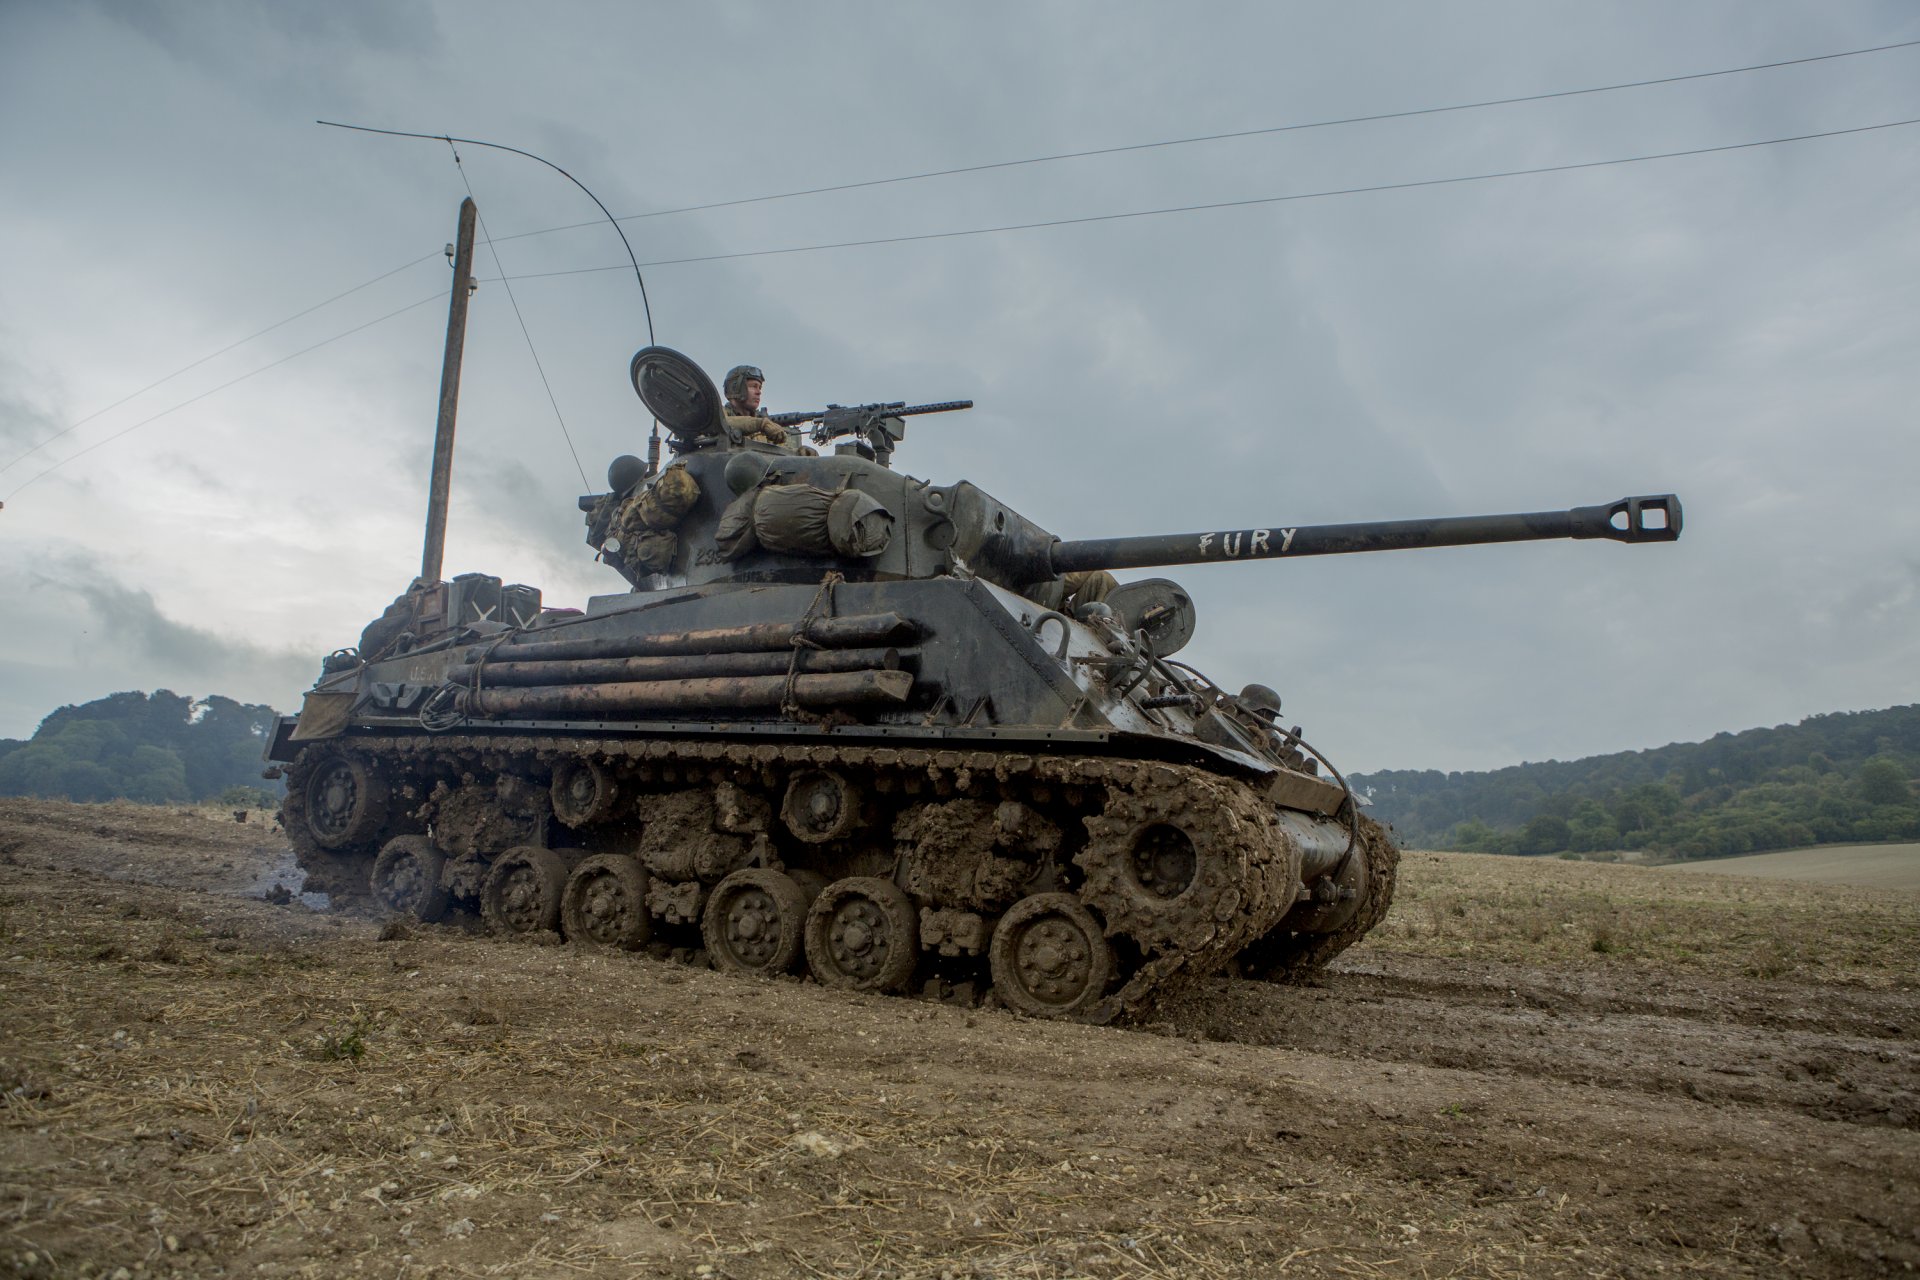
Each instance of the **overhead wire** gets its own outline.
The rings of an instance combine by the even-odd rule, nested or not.
[[[426,297],[277,359],[132,424],[55,462],[9,491],[1,502],[9,500],[26,488],[79,458],[136,430],[233,386],[309,353],[445,297],[444,291],[437,290]]]
[[[651,260],[644,267],[691,264],[975,236],[1309,200],[1472,183],[1720,153],[1857,134],[1920,124],[1919,117],[1863,126],[1745,142],[1583,162],[1269,196],[913,234]],[[517,274],[514,279],[534,279],[598,273],[624,269],[616,265]]]
[[[146,393],[157,388],[214,359],[394,275],[441,255],[437,251],[418,257],[271,324],[187,364],[62,428],[4,464],[0,468],[3,473],[48,445],[80,427]]]
[[[641,289],[651,342],[653,320],[641,267],[681,265],[963,237],[1514,178],[1717,153],[1870,132],[1920,123],[1917,119],[1746,142],[1577,163],[1075,217],[777,248],[637,261],[620,222],[1087,157],[1589,95],[1796,66],[1920,46],[1915,40],[1723,69],[1580,88],[1059,153],[688,206],[616,217],[569,172],[533,153],[496,143],[319,121],[332,127],[490,147],[527,156],[555,169],[589,195],[620,236]],[[437,252],[422,255],[226,345],[65,426],[0,467],[1,474],[76,429],[214,359],[383,280],[438,256]],[[426,299],[310,346],[149,417],[74,454],[13,489],[14,493],[61,465],[150,422],[289,360],[423,304]],[[497,243],[597,225],[589,221],[487,238],[491,254],[532,351],[509,281],[608,272],[618,265],[507,275],[495,247]],[[577,466],[584,473],[556,402],[555,411]]]
[[[711,210],[1076,159],[1466,111],[1645,88],[1849,58],[1920,46],[1920,39],[1703,72],[1388,112],[1383,112],[1079,150],[963,166],[711,202],[619,216],[615,223]],[[598,223],[581,222],[499,236],[501,242],[589,227]]]
[[[485,217],[478,212],[479,203],[452,139],[446,139],[458,172],[470,198],[474,200],[476,215],[482,237],[500,275],[499,280],[505,288],[510,304],[552,408],[566,444],[579,472],[583,487],[591,487],[544,368],[492,238],[487,230]],[[465,282],[455,281],[455,288],[463,287]]]

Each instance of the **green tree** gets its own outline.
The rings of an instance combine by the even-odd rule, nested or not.
[[[1596,801],[1584,798],[1576,802],[1567,820],[1569,835],[1566,847],[1572,850],[1586,852],[1618,848],[1621,843],[1621,833],[1611,815]]]
[[[59,708],[44,719],[31,740],[0,754],[0,795],[19,794],[92,801],[120,798],[165,802],[214,797],[231,786],[258,786],[263,743],[275,720],[274,710],[215,696],[197,702],[163,689],[151,695],[139,692],[118,693],[86,704]]]
[[[1878,756],[1863,762],[1858,773],[1857,782],[1861,798],[1871,805],[1901,805],[1912,799],[1912,791],[1904,769],[1895,761],[1885,756]]]
[[[1445,847],[1463,851],[1508,854],[1514,852],[1513,833],[1498,831],[1476,817],[1457,824],[1443,843]]]
[[[177,754],[163,747],[144,744],[132,752],[119,780],[119,789],[125,798],[148,803],[178,802],[192,798],[187,783],[185,766]]]
[[[1566,819],[1552,814],[1541,814],[1528,822],[1522,830],[1518,844],[1518,852],[1528,855],[1542,855],[1569,849],[1571,839],[1571,829]]]

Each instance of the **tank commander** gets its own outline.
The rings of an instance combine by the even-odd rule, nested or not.
[[[791,443],[786,428],[769,421],[761,404],[764,381],[763,371],[756,366],[741,365],[729,370],[724,381],[726,425],[747,441],[790,447]]]

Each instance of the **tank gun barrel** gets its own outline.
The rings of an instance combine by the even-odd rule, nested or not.
[[[1538,540],[1606,538],[1630,543],[1678,540],[1682,525],[1682,508],[1676,495],[1627,497],[1611,504],[1577,507],[1563,511],[1216,531],[1182,534],[1061,541],[1052,545],[1051,566],[1055,575],[1097,569],[1121,569],[1240,560]]]

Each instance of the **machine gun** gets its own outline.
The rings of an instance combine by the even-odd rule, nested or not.
[[[809,434],[816,445],[823,445],[842,436],[856,436],[880,465],[889,465],[894,446],[904,437],[904,417],[961,410],[973,407],[971,399],[908,406],[905,402],[882,402],[856,406],[829,405],[825,410],[796,412],[768,415],[768,420],[784,427],[791,427],[810,422],[817,423]]]

